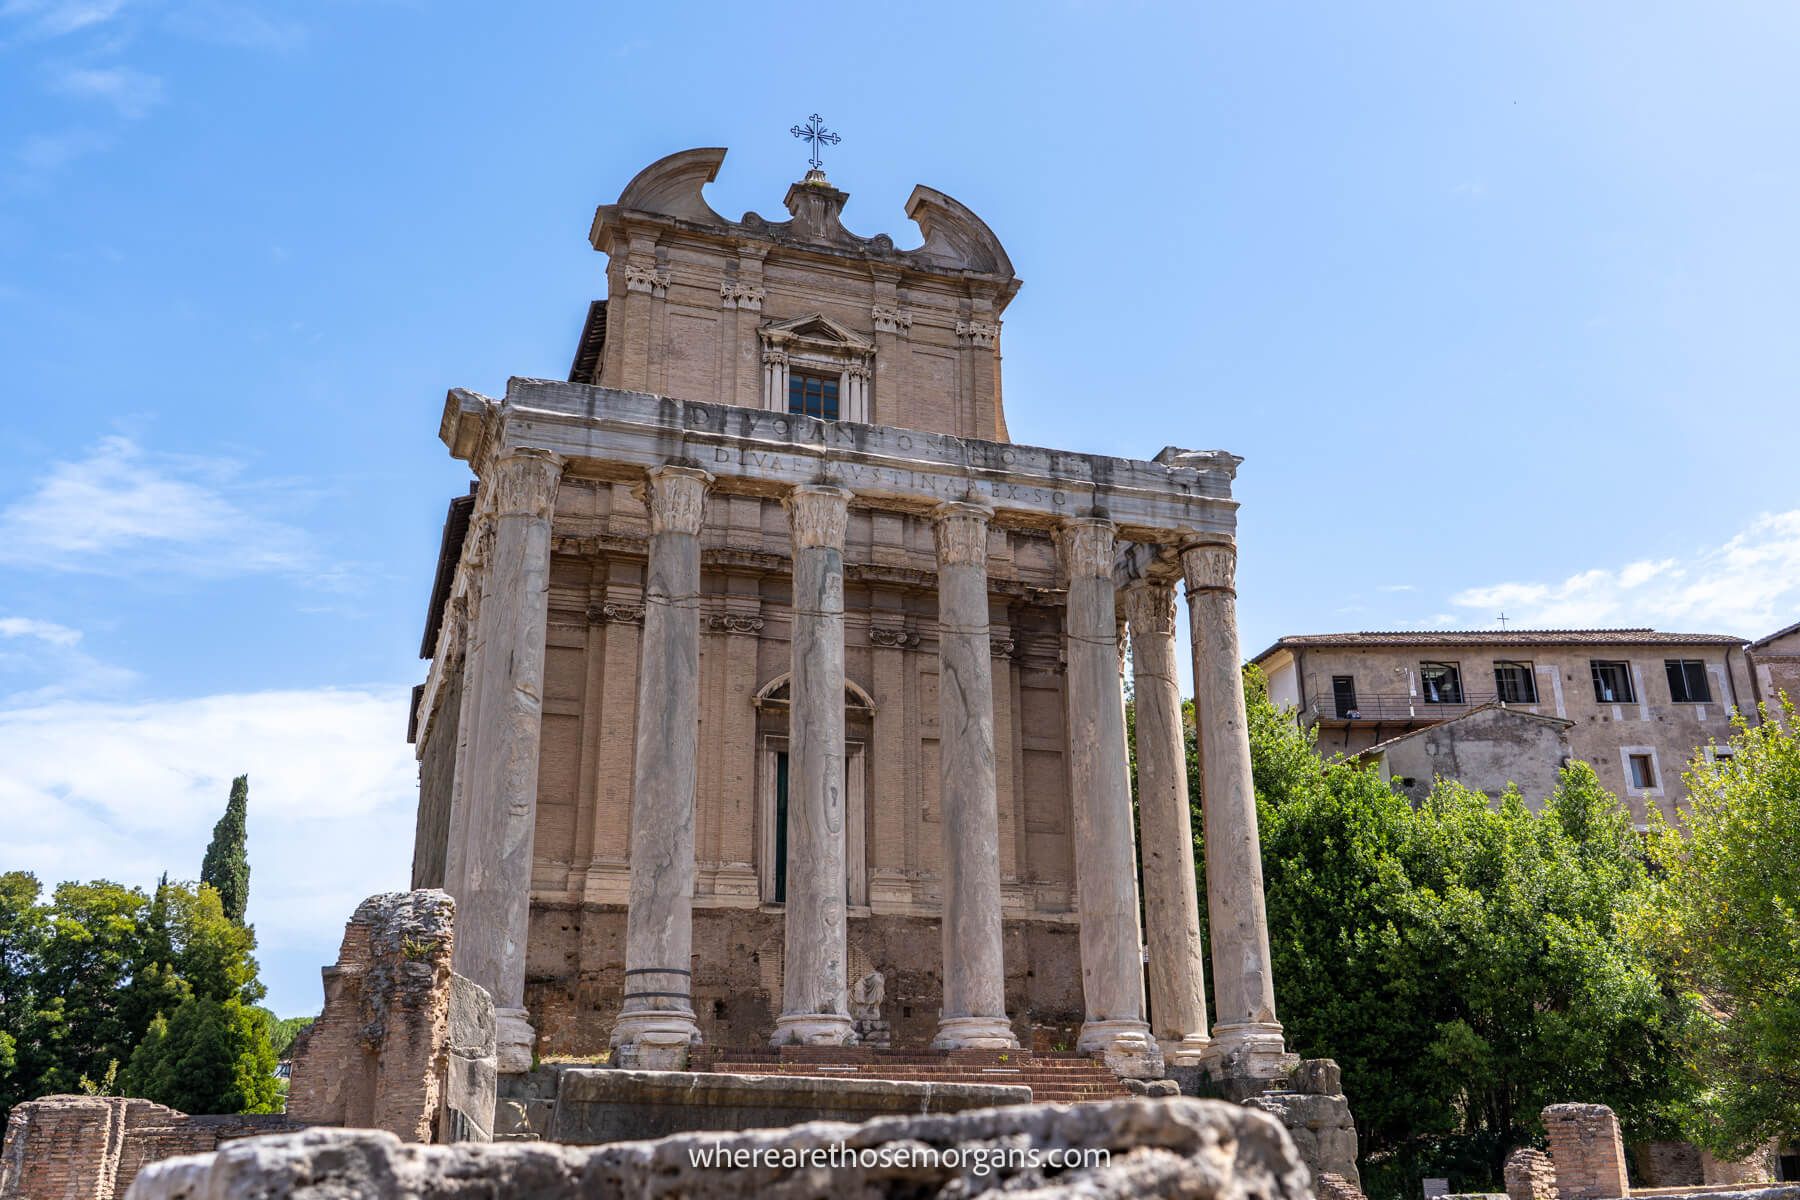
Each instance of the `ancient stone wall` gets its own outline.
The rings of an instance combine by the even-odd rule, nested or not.
[[[305,1124],[354,1126],[386,1130],[414,1143],[433,1140],[451,1076],[454,902],[441,890],[376,895],[360,905],[347,925],[337,965],[323,969],[326,998],[322,1015],[295,1045],[288,1115]],[[482,1017],[471,1013],[459,1038],[457,1085],[480,1087],[479,1027]],[[485,1119],[474,1113],[474,1128],[458,1127],[463,1136],[475,1137],[491,1126],[491,1101]],[[485,1017],[491,1040],[492,1006]]]
[[[1560,1200],[1607,1200],[1630,1195],[1625,1153],[1616,1116],[1608,1106],[1591,1104],[1562,1104],[1546,1107],[1541,1114],[1546,1131]]]
[[[1775,1146],[1770,1144],[1757,1149],[1741,1161],[1729,1161],[1720,1159],[1706,1151],[1700,1151],[1702,1182],[1706,1185],[1766,1184],[1775,1180]]]
[[[1309,1059],[1298,1062],[1288,1076],[1284,1088],[1248,1097],[1243,1102],[1248,1106],[1270,1112],[1284,1123],[1302,1158],[1318,1180],[1331,1175],[1350,1188],[1360,1190],[1357,1135],[1347,1099],[1343,1096],[1339,1064],[1329,1059]]]
[[[1689,1142],[1664,1140],[1633,1144],[1629,1149],[1632,1167],[1640,1186],[1654,1188],[1700,1185],[1703,1181],[1701,1151]]]
[[[279,1115],[191,1116],[147,1100],[118,1097],[56,1095],[20,1104],[10,1113],[0,1165],[0,1200],[109,1200],[123,1196],[143,1166],[169,1157],[207,1152],[234,1138],[299,1130],[301,1126]]]
[[[1533,1148],[1522,1148],[1509,1155],[1503,1169],[1505,1191],[1510,1200],[1557,1200],[1556,1171],[1548,1155]]]

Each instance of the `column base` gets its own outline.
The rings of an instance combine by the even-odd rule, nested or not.
[[[627,1069],[658,1070],[686,1070],[690,1048],[702,1041],[692,1010],[661,1009],[621,1013],[614,1026],[611,1037],[611,1065]]]
[[[1167,1066],[1193,1067],[1202,1065],[1212,1042],[1205,1034],[1187,1034],[1179,1039],[1157,1039]]]
[[[1004,1016],[940,1017],[937,1033],[930,1047],[935,1050],[978,1049],[1009,1050],[1018,1048],[1019,1044],[1010,1024]]]
[[[522,1074],[532,1070],[535,1054],[535,1031],[529,1022],[527,1009],[521,1008],[496,1008],[496,1070],[503,1074]]]
[[[1121,1077],[1144,1078],[1161,1078],[1164,1072],[1163,1055],[1146,1022],[1132,1019],[1087,1020],[1081,1028],[1077,1042],[1077,1051],[1100,1054],[1108,1068]]]
[[[784,1014],[779,1017],[769,1043],[774,1047],[793,1045],[840,1046],[857,1044],[853,1020],[846,1014],[822,1013],[818,1014]]]
[[[1281,1024],[1275,1022],[1242,1022],[1215,1026],[1201,1064],[1217,1078],[1259,1082],[1285,1079],[1298,1063],[1298,1056],[1286,1051]]]

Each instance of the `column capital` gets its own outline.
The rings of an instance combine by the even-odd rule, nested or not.
[[[705,496],[716,478],[710,473],[697,468],[668,464],[647,470],[645,485],[636,492],[649,511],[652,534],[675,533],[697,534],[702,524]]]
[[[796,550],[817,548],[842,549],[847,523],[847,505],[853,493],[846,488],[825,484],[796,485],[782,499],[789,516],[793,545]]]
[[[1116,526],[1110,519],[1095,516],[1066,519],[1055,532],[1059,563],[1065,582],[1079,578],[1096,577],[1111,578],[1116,555]]]
[[[501,516],[520,515],[547,518],[551,515],[557,488],[566,461],[563,456],[549,450],[530,448],[513,448],[496,455],[486,479],[493,487],[493,512]]]
[[[1189,543],[1182,548],[1180,558],[1188,593],[1218,591],[1235,593],[1235,574],[1236,554],[1235,543],[1230,540],[1214,540]]]
[[[986,506],[962,501],[953,501],[939,505],[932,513],[934,535],[939,565],[986,565],[987,532],[994,510]]]
[[[1139,579],[1126,586],[1119,594],[1119,602],[1133,640],[1157,636],[1174,637],[1176,632],[1176,610],[1175,589],[1171,580]]]

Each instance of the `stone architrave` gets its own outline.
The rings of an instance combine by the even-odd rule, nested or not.
[[[1119,1074],[1161,1076],[1162,1056],[1145,1020],[1135,847],[1120,681],[1113,572],[1116,528],[1108,519],[1089,517],[1066,521],[1056,533],[1059,557],[1068,592],[1065,618],[1067,713],[1085,1019],[1076,1042],[1078,1050],[1100,1053]]]
[[[535,1037],[524,1007],[524,977],[536,816],[549,581],[551,517],[565,459],[551,451],[523,448],[498,453],[484,477],[492,539],[478,621],[480,672],[468,786],[463,795],[460,907],[463,933],[455,946],[456,970],[490,992],[495,1002],[499,1069],[505,1073],[530,1070]]]
[[[771,1044],[843,1045],[856,1041],[847,1002],[844,710],[844,540],[850,492],[825,484],[795,487],[785,499],[793,541],[793,617],[789,746],[790,760],[782,1009]]]
[[[712,475],[696,468],[668,465],[650,469],[643,495],[650,519],[631,820],[630,870],[623,1008],[610,1036],[618,1066],[681,1070],[700,1035],[691,999],[692,909],[695,875],[695,798],[700,701],[698,672],[700,564],[699,534]]]
[[[1173,583],[1146,579],[1125,588],[1123,600],[1132,650],[1136,739],[1150,1008],[1153,1031],[1169,1065],[1198,1066],[1208,1044],[1203,959],[1176,645],[1176,604]]]
[[[997,848],[999,834],[993,720],[993,695],[988,603],[987,540],[991,508],[964,502],[950,502],[936,508],[933,525],[938,564],[940,685],[939,700],[941,791],[944,879],[941,923],[943,943],[943,1000],[934,1048],[1013,1048],[1018,1044],[1005,1012],[1002,902]]]
[[[1203,806],[1209,922],[1213,953],[1216,1017],[1206,1061],[1227,1075],[1269,1079],[1285,1074],[1292,1064],[1275,1011],[1260,848],[1235,608],[1235,543],[1227,537],[1192,542],[1180,551],[1190,613],[1197,716],[1201,743]]]

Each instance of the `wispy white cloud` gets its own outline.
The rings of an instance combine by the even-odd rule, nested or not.
[[[27,136],[16,151],[17,164],[23,169],[25,182],[34,182],[60,171],[78,158],[106,149],[112,144],[109,137],[91,130],[73,129],[57,133],[41,133]]]
[[[1685,556],[1642,559],[1616,567],[1597,567],[1554,582],[1508,582],[1468,589],[1452,597],[1453,605],[1492,614],[1502,610],[1525,626],[1574,627],[1645,625],[1687,632],[1721,632],[1753,637],[1792,622],[1800,613],[1800,509],[1763,515],[1721,545],[1703,548]]]
[[[0,509],[0,564],[47,570],[132,575],[151,571],[209,577],[272,572],[328,576],[306,533],[264,513],[274,499],[291,499],[290,490],[273,482],[245,483],[240,464],[228,459],[152,453],[123,436],[105,438],[84,458],[54,463],[27,494]]]
[[[98,100],[109,104],[124,118],[139,119],[163,99],[163,81],[157,76],[128,67],[79,67],[65,66],[53,72],[50,86],[53,91],[63,95]]]
[[[306,41],[306,27],[299,22],[274,16],[254,5],[216,0],[192,0],[171,10],[166,22],[171,31],[189,38],[237,48],[270,51],[287,51],[299,46]]]
[[[55,38],[95,28],[112,21],[127,7],[127,0],[5,0],[0,6],[0,19],[14,23],[26,36],[40,38]]]
[[[82,648],[83,632],[48,620],[14,616],[0,617],[0,703],[9,706],[39,704],[75,696],[109,696],[121,692],[137,680],[136,672],[101,661]]]
[[[371,893],[408,887],[416,780],[414,760],[403,739],[409,690],[395,687],[258,692],[145,703],[70,701],[0,709],[0,810],[8,814],[0,868],[33,870],[47,887],[64,879],[104,877],[147,886],[165,869],[175,878],[197,878],[201,857],[236,774],[250,775],[249,849],[252,868],[249,917],[257,928],[272,1007],[287,1016],[318,1009],[318,968],[332,960],[344,921],[359,901]]]

